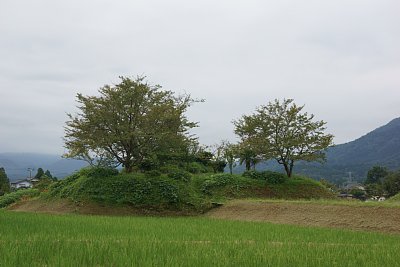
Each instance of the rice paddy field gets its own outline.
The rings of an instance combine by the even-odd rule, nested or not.
[[[176,218],[158,217],[120,217],[73,215],[56,215],[7,211],[0,209],[0,266],[400,266],[400,235],[311,227],[274,224],[263,222],[250,222],[215,219],[204,217],[180,217]]]

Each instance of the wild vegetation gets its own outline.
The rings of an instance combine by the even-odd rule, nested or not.
[[[167,210],[181,214],[198,214],[207,211],[217,203],[223,203],[230,199],[259,197],[264,198],[311,199],[332,198],[333,194],[321,184],[313,180],[301,177],[295,177],[288,179],[284,174],[271,172],[247,172],[242,175],[233,175],[225,173],[214,174],[210,173],[194,174],[180,169],[170,168],[166,174],[154,170],[142,173],[118,173],[116,169],[92,168],[82,169],[82,170],[67,178],[51,184],[41,195],[41,199],[66,199],[79,204],[92,203],[115,206],[128,206],[135,207],[139,213],[152,213],[156,214]]]

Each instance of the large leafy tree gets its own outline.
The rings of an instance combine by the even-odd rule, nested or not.
[[[291,177],[293,171],[294,163],[301,160],[306,161],[316,161],[323,162],[325,158],[324,150],[328,147],[333,144],[333,135],[324,133],[326,121],[314,121],[314,115],[302,111],[304,107],[296,105],[292,99],[285,99],[281,102],[276,100],[258,108],[254,114],[250,115],[245,115],[234,122],[235,128],[235,132],[241,139],[252,147],[256,153],[264,159],[275,159],[278,163],[283,165],[288,177]]]
[[[161,86],[153,86],[146,82],[144,76],[133,79],[120,76],[121,82],[115,85],[106,85],[99,89],[99,96],[85,96],[78,93],[77,98],[79,113],[75,115],[68,114],[70,120],[66,122],[65,133],[65,146],[67,150],[66,157],[84,159],[92,164],[109,165],[113,163],[117,165],[122,164],[127,172],[131,172],[145,160],[156,157],[158,153],[177,153],[187,148],[193,137],[188,134],[189,129],[197,126],[197,124],[189,121],[185,115],[187,109],[194,101],[189,95],[175,96],[173,92],[161,90]]]
[[[6,193],[10,192],[10,183],[4,168],[2,166],[0,169],[0,196]]]

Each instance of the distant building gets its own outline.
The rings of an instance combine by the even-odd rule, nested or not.
[[[30,188],[32,188],[34,183],[39,181],[36,179],[31,179],[27,178],[25,179],[19,180],[10,183],[12,189]]]

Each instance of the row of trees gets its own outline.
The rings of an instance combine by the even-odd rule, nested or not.
[[[198,123],[189,121],[185,114],[188,108],[194,103],[200,101],[192,99],[190,95],[175,96],[172,91],[162,91],[160,86],[153,86],[146,82],[144,76],[133,79],[120,76],[121,82],[115,85],[106,85],[99,89],[99,96],[85,96],[81,94],[77,95],[79,113],[74,115],[70,114],[65,127],[65,146],[67,150],[66,157],[87,160],[91,165],[110,166],[122,165],[127,173],[140,169],[144,165],[154,162],[165,164],[172,160],[179,159],[183,162],[189,162],[200,155],[208,157],[214,171],[222,171],[227,164],[231,172],[236,162],[245,164],[247,170],[262,160],[273,159],[284,166],[287,176],[291,177],[295,162],[300,160],[309,161],[323,161],[325,157],[324,150],[332,144],[333,135],[325,134],[325,121],[314,121],[314,116],[302,111],[305,106],[297,106],[292,99],[276,100],[258,108],[254,114],[244,116],[234,122],[235,132],[240,139],[239,144],[232,144],[224,142],[213,150],[199,149],[197,138],[189,133],[190,129],[197,127]]]

